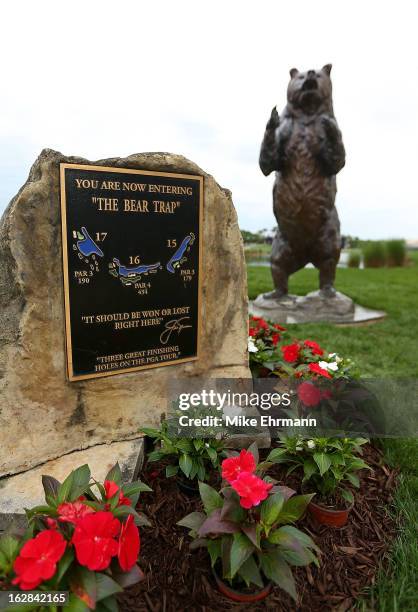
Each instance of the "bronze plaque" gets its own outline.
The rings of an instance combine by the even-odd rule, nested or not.
[[[64,291],[68,377],[72,381],[110,375],[190,361],[198,358],[200,318],[200,274],[203,176],[62,163],[60,169]]]

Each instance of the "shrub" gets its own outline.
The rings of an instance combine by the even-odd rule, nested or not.
[[[207,438],[180,438],[173,436],[169,430],[168,422],[164,420],[160,429],[148,428],[142,428],[142,432],[154,440],[154,450],[149,453],[147,458],[149,462],[158,461],[168,458],[172,461],[166,468],[166,477],[177,475],[179,471],[188,479],[192,480],[197,478],[201,481],[208,480],[211,467],[217,469],[220,467],[220,459],[224,444],[223,441],[210,436]]]
[[[69,591],[71,610],[110,610],[117,612],[116,594],[122,591],[124,587],[134,584],[143,578],[143,574],[137,564],[140,547],[138,525],[150,524],[144,515],[136,512],[135,508],[141,491],[152,491],[149,487],[140,481],[122,486],[120,469],[118,463],[108,474],[103,484],[92,480],[89,467],[84,465],[70,473],[62,484],[50,476],[42,476],[46,504],[26,510],[28,529],[22,538],[7,535],[0,538],[0,583],[7,590]],[[53,612],[57,610],[55,603],[45,607],[39,604],[39,600],[33,599],[34,603],[24,606],[24,610],[42,610]]]
[[[210,556],[212,567],[234,587],[263,587],[263,575],[283,589],[297,600],[296,589],[290,566],[305,566],[311,563],[319,564],[315,553],[320,550],[308,535],[292,525],[304,515],[312,495],[294,495],[295,491],[285,486],[276,486],[273,481],[256,476],[258,456],[257,448],[253,445],[247,450],[243,450],[222,462],[222,475],[225,481],[220,492],[204,483],[199,483],[200,491],[204,512],[193,512],[180,521],[179,525],[190,529],[190,534],[194,541],[190,548],[206,547]]]
[[[358,268],[360,267],[361,259],[361,251],[357,250],[351,250],[349,254],[348,265],[349,268]]]
[[[384,243],[380,241],[371,241],[365,245],[363,250],[364,264],[366,268],[376,268],[385,266],[386,262],[386,251]]]
[[[345,486],[346,482],[357,488],[360,484],[357,474],[359,470],[370,467],[358,455],[362,454],[361,446],[369,440],[362,438],[322,438],[304,439],[300,437],[286,437],[281,440],[281,447],[272,450],[268,456],[265,463],[290,463],[288,474],[299,467],[303,473],[302,484],[306,483],[321,495],[324,500],[335,500],[336,494],[340,495],[345,501],[351,504],[354,500],[352,493]]]
[[[390,266],[403,266],[405,262],[406,254],[406,250],[405,241],[401,239],[394,239],[386,241],[387,263]]]

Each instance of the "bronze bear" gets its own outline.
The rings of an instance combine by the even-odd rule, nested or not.
[[[274,106],[267,124],[261,148],[259,162],[261,170],[266,176],[276,170],[276,178],[273,190],[273,206],[278,225],[278,229],[272,245],[271,268],[275,290],[263,296],[269,299],[280,298],[288,294],[288,276],[311,262],[319,270],[320,294],[325,297],[335,296],[334,281],[341,248],[340,223],[335,205],[336,187],[336,175],[345,165],[345,151],[341,134],[334,115],[332,102],[331,65],[327,64],[320,70],[301,72],[294,68],[290,72],[291,79],[287,91],[287,104],[280,118]]]

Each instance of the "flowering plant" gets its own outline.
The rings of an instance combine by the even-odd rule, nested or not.
[[[260,317],[250,315],[249,320],[249,328],[248,347],[250,366],[254,373],[258,376],[267,376],[274,368],[275,364],[280,357],[279,344],[282,341],[286,331],[284,327],[278,324],[274,324]]]
[[[261,477],[261,468],[257,470],[258,454],[256,444],[222,461],[222,476],[225,481],[220,493],[205,483],[199,482],[200,494],[204,511],[191,513],[177,524],[190,529],[190,534],[194,540],[190,547],[206,547],[209,553],[213,570],[221,572],[224,579],[237,586],[263,587],[263,576],[281,587],[296,600],[296,589],[290,566],[297,565],[319,564],[315,552],[320,552],[311,538],[291,524],[302,517],[313,495],[295,495],[295,491],[285,486],[279,486],[270,479]]]
[[[140,548],[138,525],[150,524],[145,516],[135,510],[141,491],[152,491],[147,485],[139,481],[123,485],[120,468],[117,463],[108,474],[103,484],[92,480],[89,467],[84,465],[74,471],[61,483],[49,476],[42,476],[46,504],[27,510],[28,528],[22,539],[8,535],[0,539],[0,584],[3,583],[3,588],[12,589],[48,591],[55,590],[70,592],[70,603],[65,609],[77,611],[99,610],[106,611],[118,611],[115,595],[124,588],[141,580],[144,575],[137,564]],[[25,606],[25,610],[56,610],[55,606],[39,608],[39,604]]]
[[[146,428],[142,428],[142,432],[154,440],[154,450],[149,453],[147,458],[149,462],[153,462],[162,460],[166,458],[170,458],[172,462],[166,466],[166,476],[169,477],[176,475],[180,472],[188,479],[192,480],[197,478],[201,481],[206,481],[209,477],[209,472],[211,467],[219,470],[220,464],[220,460],[224,445],[223,441],[214,437],[202,438],[181,438],[172,435],[169,429],[167,421],[163,421],[160,429]]]
[[[313,438],[309,439],[299,436],[283,437],[280,442],[280,447],[272,450],[266,459],[266,463],[289,463],[288,475],[296,469],[303,471],[302,486],[304,482],[318,492],[324,501],[333,504],[338,503],[340,497],[351,505],[354,501],[353,493],[345,487],[348,483],[358,489],[360,484],[357,472],[362,469],[370,469],[366,462],[359,456],[362,452],[362,446],[369,441],[364,438]]]

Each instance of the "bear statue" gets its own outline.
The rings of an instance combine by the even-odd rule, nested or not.
[[[334,280],[341,247],[340,224],[335,204],[336,188],[336,175],[345,165],[345,151],[341,134],[334,115],[332,102],[331,65],[327,64],[322,69],[300,72],[295,68],[289,71],[291,77],[287,92],[287,104],[280,118],[275,107],[267,124],[261,148],[259,162],[261,170],[266,176],[275,170],[276,178],[273,190],[273,205],[278,227],[272,246],[271,269],[275,290],[262,296],[267,299],[278,299],[288,295],[288,276],[310,263],[319,269],[320,296],[324,298],[335,297]]]

